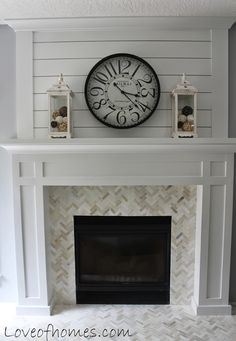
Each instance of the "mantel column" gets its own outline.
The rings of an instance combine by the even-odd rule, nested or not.
[[[16,309],[18,315],[50,315],[50,310],[48,292],[48,285],[46,263],[45,229],[44,218],[44,206],[43,185],[41,184],[42,172],[42,162],[30,161],[23,162],[13,161],[14,185],[15,226],[16,232],[16,251],[18,291],[18,305]]]
[[[229,302],[230,255],[232,220],[233,186],[233,156],[229,156],[227,162],[204,162],[203,167],[203,174],[205,178],[205,183],[198,186],[197,193],[197,211],[195,253],[194,295],[192,302],[193,309],[197,315],[224,315],[231,314],[231,308]]]

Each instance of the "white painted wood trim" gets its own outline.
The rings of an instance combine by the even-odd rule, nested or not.
[[[19,165],[12,162],[13,180],[13,196],[14,214],[15,236],[15,247],[16,261],[17,279],[18,304],[23,304],[26,293],[25,290],[26,285],[25,280],[24,257],[24,250],[22,247],[23,243],[22,228],[21,202],[20,187],[17,180],[19,176]]]
[[[187,151],[196,152],[196,151],[225,153],[226,152],[236,152],[236,138],[227,138],[223,139],[213,138],[180,139],[166,138],[131,138],[133,139],[125,138],[90,138],[92,139],[82,138],[83,139],[57,140],[51,140],[47,139],[39,140],[34,139],[30,140],[25,139],[23,140],[16,139],[8,140],[0,140],[0,146],[9,152],[16,153],[48,153],[55,152],[59,153],[66,152],[87,152],[91,151],[94,153],[98,153],[106,151],[109,151],[113,153],[120,152],[130,152],[151,151]]]
[[[21,316],[49,316],[51,315],[52,307],[53,306],[47,305],[43,306],[39,305],[40,306],[35,305],[33,306],[21,305],[17,305],[16,308],[16,315]]]
[[[211,311],[210,307],[215,306],[228,306],[229,292],[230,264],[230,253],[229,246],[231,242],[232,216],[233,188],[233,177],[234,159],[233,155],[226,155],[227,166],[225,175],[228,179],[228,183],[222,184],[216,183],[215,176],[211,176],[214,165],[214,162],[203,162],[203,176],[208,177],[213,181],[207,181],[202,186],[198,186],[197,194],[196,238],[195,257],[194,296],[194,300],[197,314],[204,314]],[[222,188],[223,192],[213,191],[214,188]],[[218,237],[222,234],[222,238]]]
[[[17,32],[16,35],[16,110],[17,132],[17,136],[19,139],[24,138],[33,138],[33,76],[33,36],[32,32],[28,31],[29,32]]]
[[[37,183],[36,188],[36,199],[34,205],[35,205],[36,213],[37,234],[36,239],[37,237],[37,244],[41,247],[37,248],[38,265],[38,269],[40,276],[39,282],[38,284],[39,286],[41,299],[40,303],[47,305],[49,300],[48,288],[49,286],[47,274],[47,265],[46,240],[46,232],[44,214],[44,201],[43,186]],[[42,166],[41,162],[36,162],[36,167],[40,170],[40,174],[37,175],[37,171],[36,174],[37,182],[39,182],[42,175]]]
[[[206,184],[203,186],[198,186],[197,191],[197,201],[196,224],[195,252],[195,261],[194,284],[194,299],[198,307],[206,299],[207,291],[207,279],[208,249],[209,230],[210,216],[209,208],[210,206],[210,184]],[[203,174],[206,172],[203,170]]]
[[[96,31],[98,30],[119,31],[123,32],[127,30],[136,30],[141,28],[144,30],[149,30],[168,29],[172,30],[181,29],[189,29],[193,30],[198,29],[209,29],[213,28],[226,29],[230,28],[235,21],[235,17],[216,17],[210,16],[212,17],[97,17],[53,18],[23,19],[6,19],[4,22],[10,26],[16,31],[50,31],[57,30],[61,31],[70,30],[92,30]]]
[[[232,234],[233,211],[233,204],[232,205],[225,205],[225,224],[223,228],[224,229],[223,233],[224,237],[223,244],[223,250],[222,257],[227,260],[222,268],[222,294],[223,292],[222,299],[226,302],[229,297],[230,278],[231,258],[231,249],[227,246],[231,244]],[[233,203],[234,197],[234,154],[228,155],[228,159],[231,166],[227,168],[227,177],[231,179],[229,184],[226,187],[226,199],[225,197],[226,202],[231,202]]]
[[[34,32],[34,42],[37,43],[41,42],[43,43],[47,42],[70,41],[98,41],[111,40],[115,41],[123,39],[124,41],[129,40],[159,40],[184,41],[188,40],[193,41],[205,41],[210,42],[211,40],[210,29],[186,30],[166,30],[162,29],[160,30],[152,30],[145,31],[139,30],[138,35],[136,31],[129,30],[125,32],[112,32],[104,30],[94,31],[86,31],[86,35],[82,30],[64,31],[60,30],[60,34],[56,31],[49,31]]]
[[[195,315],[201,316],[208,315],[231,315],[232,311],[232,309],[231,305],[213,305],[215,306],[207,305],[199,305],[196,303],[194,298],[192,298],[192,300],[191,305]]]
[[[213,87],[212,92],[212,137],[224,138],[228,137],[228,31],[220,29],[215,29],[211,31],[212,37],[212,83]]]
[[[16,253],[17,267],[18,299],[19,305],[17,309],[21,315],[21,305],[25,306],[30,305],[34,306],[32,313],[34,316],[34,310],[41,312],[41,310],[37,310],[43,305],[47,306],[45,311],[47,312],[49,308],[47,305],[49,297],[48,292],[47,267],[46,252],[46,243],[44,223],[44,202],[43,187],[40,180],[42,176],[42,164],[39,162],[31,162],[34,166],[34,174],[32,175],[33,181],[28,177],[24,185],[18,182],[14,184],[15,214],[16,238]],[[26,240],[23,240],[23,233],[27,238],[27,230],[31,233],[31,229],[36,231],[31,237],[31,241],[35,246],[34,251],[35,249],[33,264],[28,253],[26,253]],[[31,201],[31,208],[27,213],[25,208],[26,203],[22,194],[22,190],[27,187],[33,191]],[[20,174],[20,164],[16,161],[14,164],[16,179]],[[33,295],[28,292],[28,286],[35,288],[36,295]],[[25,267],[29,260],[34,269]],[[19,247],[21,243],[24,247]],[[32,223],[29,225],[29,220]]]
[[[44,215],[43,220],[45,231],[44,230],[45,238],[45,248],[46,262],[46,266],[47,288],[47,296],[49,304],[53,310],[56,303],[54,299],[52,275],[51,266],[51,250],[50,246],[51,236],[51,231],[49,215],[49,208],[50,210],[49,203],[49,195],[48,191],[49,187],[45,186],[43,188],[43,195]],[[42,163],[40,163],[41,165],[42,167]]]
[[[86,145],[80,144],[74,145],[77,149],[70,149],[74,144],[68,143],[69,150],[62,152],[60,143],[55,144],[56,150],[49,149],[50,143],[44,145],[48,149],[38,150],[34,148],[26,152],[23,145],[23,149],[12,151],[13,157],[15,198],[16,226],[16,254],[19,259],[18,264],[18,283],[19,297],[18,314],[31,313],[42,314],[49,313],[50,298],[48,294],[50,287],[50,282],[47,272],[47,252],[45,242],[45,235],[47,231],[45,224],[45,216],[43,191],[44,186],[59,185],[117,185],[163,185],[168,184],[179,185],[188,183],[198,185],[197,218],[194,294],[195,310],[196,314],[229,314],[231,309],[228,303],[230,265],[231,226],[232,204],[232,189],[235,145],[226,139],[224,149],[220,150],[221,144],[217,141],[206,144],[190,142],[188,151],[184,150],[184,142],[175,142],[157,144],[155,140],[146,144],[118,143],[110,146],[107,142],[99,145],[91,142]],[[32,227],[36,227],[37,231],[36,236],[37,246],[32,250],[34,259],[38,259],[38,274],[37,278],[27,276],[28,283],[33,289],[36,280],[39,287],[40,297],[25,297],[27,284],[22,276],[25,272],[24,251],[24,243],[22,238],[17,239],[21,232]],[[220,231],[223,239],[219,243],[220,252],[216,247],[212,249],[211,257],[209,257],[209,242],[210,224],[219,220],[216,231]],[[20,186],[28,186],[35,189],[36,196],[32,196],[33,204],[19,195]],[[212,186],[220,186],[226,188],[225,192],[220,191],[223,201],[216,197],[219,191],[211,191]],[[220,253],[221,271],[212,264],[216,258],[219,262],[219,251]],[[215,280],[219,296],[215,297]],[[29,202],[29,210],[21,208]],[[212,208],[212,195],[216,199]],[[213,286],[206,283],[209,278]],[[220,224],[219,213],[222,217],[222,224]],[[31,214],[32,206],[36,214]],[[234,149],[229,152],[229,147]],[[28,252],[25,257],[30,257]],[[173,149],[175,145],[179,149]],[[221,206],[218,212],[217,206]]]
[[[210,302],[215,304],[217,301],[221,302],[228,303],[228,295],[225,294],[224,288],[227,286],[224,285],[225,278],[229,277],[230,273],[228,272],[224,278],[223,275],[223,270],[226,263],[228,266],[228,260],[230,263],[230,257],[223,257],[224,249],[224,240],[229,228],[232,228],[226,224],[225,208],[229,206],[226,201],[227,199],[226,192],[226,185],[212,184],[214,185],[210,185],[210,201],[209,208],[210,218],[209,225],[208,242],[207,273],[207,279],[206,304],[210,304]],[[230,164],[227,163],[227,169],[230,169]]]

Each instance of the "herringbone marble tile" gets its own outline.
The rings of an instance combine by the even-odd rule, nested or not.
[[[25,341],[41,340],[56,341],[92,340],[141,341],[236,341],[236,316],[206,316],[194,317],[188,307],[182,306],[122,305],[79,305],[75,306],[56,306],[52,317],[17,317],[9,319],[5,317],[0,319],[0,341],[14,340]],[[40,337],[36,338],[29,335],[24,336],[22,330],[25,334],[30,332],[34,327],[39,336],[48,329],[52,332],[47,334],[47,339],[45,333]],[[117,336],[120,330],[129,331],[129,334]],[[74,337],[73,330],[77,331],[80,330],[80,336]],[[4,333],[6,327],[8,338]],[[16,337],[13,335],[20,335]]]
[[[142,215],[146,216],[153,215],[168,215],[172,216],[171,260],[171,279],[170,298],[171,304],[190,304],[190,300],[193,290],[194,256],[195,234],[196,194],[196,186],[129,186],[86,186],[84,187],[49,187],[49,195],[51,243],[51,252],[52,278],[55,300],[59,304],[75,304],[75,272],[73,222],[73,215]]]

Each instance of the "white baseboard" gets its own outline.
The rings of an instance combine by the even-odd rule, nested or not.
[[[29,306],[17,305],[16,308],[16,315],[19,316],[50,316],[51,314],[51,306]]]
[[[193,310],[194,310],[195,315],[199,316],[204,315],[231,315],[232,313],[232,306],[230,305],[197,305],[193,297],[192,298],[191,305]]]

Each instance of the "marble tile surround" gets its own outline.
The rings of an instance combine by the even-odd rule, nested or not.
[[[170,304],[185,305],[190,304],[190,300],[193,293],[194,257],[195,235],[196,207],[196,186],[103,186],[57,187],[48,187],[49,197],[50,250],[51,262],[51,274],[53,286],[54,299],[57,304],[75,304],[75,276],[74,245],[73,220],[73,215],[122,215],[126,216],[139,215],[172,215],[171,256],[171,277],[170,300]]]

